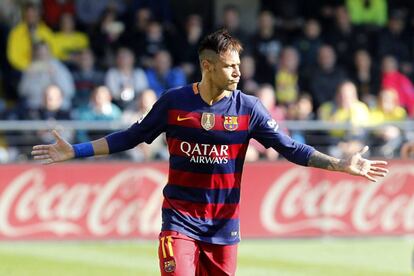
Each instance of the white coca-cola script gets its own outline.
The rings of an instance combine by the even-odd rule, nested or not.
[[[42,169],[32,169],[26,170],[12,180],[0,194],[0,236],[15,237],[31,236],[44,233],[51,233],[57,236],[74,235],[74,237],[90,236],[101,237],[111,235],[115,236],[142,235],[153,235],[159,232],[161,223],[161,217],[160,213],[162,200],[162,195],[161,191],[166,182],[167,177],[164,172],[150,168],[130,168],[120,171],[103,183],[89,183],[85,182],[73,183],[62,182],[45,185],[46,175]],[[67,177],[63,179],[71,179]]]
[[[391,167],[390,172],[386,178],[381,179],[376,183],[371,183],[360,177],[345,178],[337,177],[331,177],[316,183],[312,182],[311,171],[305,168],[296,167],[288,170],[275,180],[263,198],[260,211],[260,219],[262,224],[267,231],[277,234],[287,234],[317,230],[322,232],[347,233],[366,233],[375,232],[387,234],[395,231],[404,232],[414,231],[414,190],[407,178],[414,175],[414,170],[411,164]]]

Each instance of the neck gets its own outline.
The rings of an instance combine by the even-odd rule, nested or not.
[[[232,91],[224,90],[220,89],[216,87],[209,82],[202,80],[202,81],[198,83],[198,90],[203,101],[207,103],[208,105],[212,105],[217,102],[221,100],[223,98],[230,95]]]

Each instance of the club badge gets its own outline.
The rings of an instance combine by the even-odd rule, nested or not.
[[[167,260],[169,261],[164,261],[164,269],[166,273],[167,271],[167,273],[175,271],[176,265],[175,260]]]
[[[204,129],[208,131],[209,130],[213,128],[215,124],[215,117],[213,113],[209,113],[203,112],[202,114],[201,121],[201,125]]]
[[[224,128],[229,131],[235,131],[238,127],[238,117],[236,116],[224,116],[224,120],[223,125],[224,123]]]

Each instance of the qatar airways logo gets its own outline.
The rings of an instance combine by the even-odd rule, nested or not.
[[[198,143],[192,144],[184,141],[180,143],[180,148],[181,152],[185,154],[186,156],[190,157],[190,163],[209,164],[227,164],[229,159],[229,155],[228,153],[229,149],[229,145],[222,145],[200,144]]]

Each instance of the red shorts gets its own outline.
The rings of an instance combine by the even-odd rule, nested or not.
[[[175,231],[162,231],[159,236],[159,245],[158,252],[161,275],[176,276],[193,276],[212,275],[217,276],[226,275],[235,275],[237,258],[237,244],[233,245],[217,245],[199,241],[191,238],[185,235]]]

